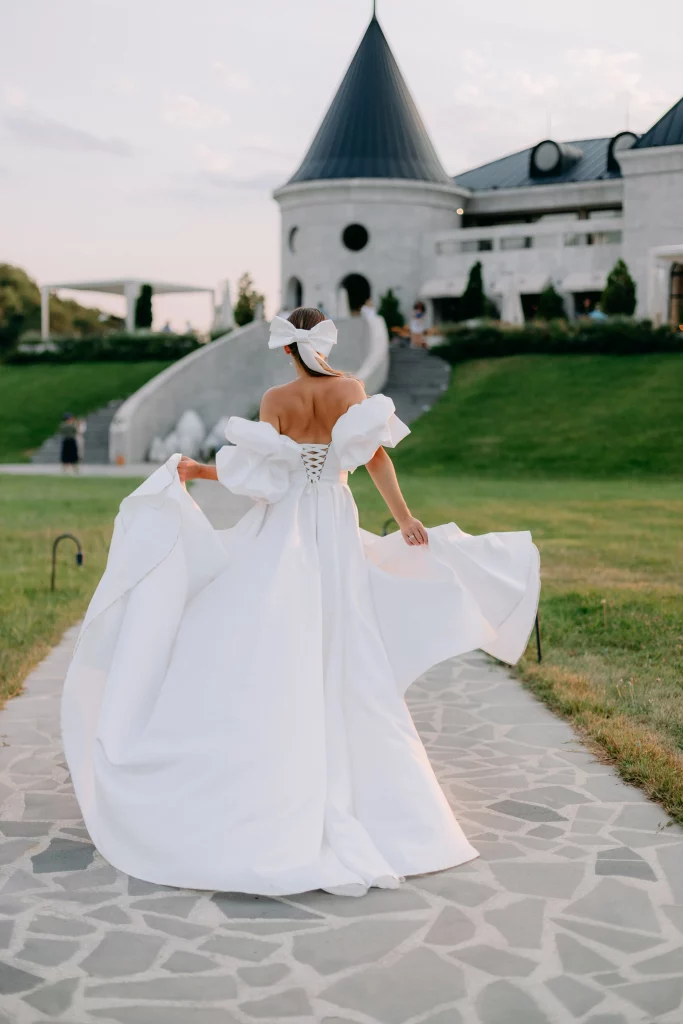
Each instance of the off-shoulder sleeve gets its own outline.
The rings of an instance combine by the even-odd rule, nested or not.
[[[273,503],[279,501],[288,490],[291,472],[300,463],[300,449],[290,438],[279,434],[271,424],[246,420],[240,417],[230,417],[224,433],[233,446],[224,446],[217,452],[216,459],[217,476],[220,483],[234,493]]]
[[[378,394],[350,407],[337,421],[332,431],[332,445],[344,470],[352,470],[369,462],[379,447],[394,447],[411,431],[395,414],[394,402],[386,396]]]

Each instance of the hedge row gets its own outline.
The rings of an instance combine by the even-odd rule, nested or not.
[[[4,362],[14,364],[61,363],[108,361],[127,362],[157,360],[176,360],[197,349],[201,344],[194,335],[177,335],[165,333],[117,334],[113,333],[99,337],[76,337],[52,339],[45,343],[22,343],[5,357]]]
[[[655,327],[647,320],[638,321],[625,318],[614,318],[604,321],[581,320],[568,323],[563,321],[533,322],[518,328],[506,328],[491,322],[476,325],[444,324],[441,329],[444,337],[444,343],[434,347],[434,352],[452,363],[477,358],[491,358],[525,354],[605,354],[624,355],[675,352],[683,352],[683,333],[667,325]]]

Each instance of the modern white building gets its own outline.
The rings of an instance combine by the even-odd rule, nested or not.
[[[418,298],[425,300],[434,322],[455,318],[472,263],[481,260],[486,293],[511,323],[533,315],[541,290],[551,282],[563,297],[569,315],[591,310],[598,301],[609,272],[619,258],[624,258],[637,285],[637,314],[657,321],[683,321],[683,99],[642,136],[622,131],[613,137],[565,142],[546,139],[529,148],[452,177],[444,171],[375,15],[308,151],[294,176],[274,193],[282,213],[282,305],[288,309],[300,304],[321,305],[330,313],[342,312],[347,302],[355,312],[370,295],[376,304],[389,287],[398,295],[404,315]]]

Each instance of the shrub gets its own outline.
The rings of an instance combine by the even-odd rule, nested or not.
[[[563,299],[555,289],[553,285],[549,284],[540,294],[537,315],[538,319],[549,321],[557,319],[567,319],[567,316]]]
[[[492,323],[470,326],[455,324],[441,326],[444,342],[431,350],[452,363],[479,358],[492,358],[525,354],[605,354],[622,355],[673,352],[683,352],[683,333],[665,325],[655,328],[649,320],[637,321],[624,318],[615,318],[605,321],[582,320],[570,323],[562,320],[531,322],[519,328],[508,328]]]
[[[255,316],[256,306],[264,303],[264,296],[255,291],[252,279],[247,272],[238,280],[238,293],[236,303],[234,309],[234,317],[237,325],[241,327],[253,321]]]
[[[601,310],[609,316],[615,315],[632,316],[636,305],[636,285],[630,275],[626,263],[620,258],[610,273],[601,298]]]
[[[23,342],[5,357],[5,362],[13,364],[58,363],[109,361],[132,362],[152,360],[176,360],[195,350],[201,344],[194,335],[177,335],[161,332],[141,335],[124,333],[90,337],[67,337],[51,339],[47,342]]]
[[[141,329],[151,329],[153,321],[152,293],[152,286],[148,284],[143,284],[136,300],[135,307],[135,327]]]
[[[381,297],[378,313],[384,318],[389,334],[391,334],[392,328],[404,326],[405,321],[400,309],[399,302],[392,289],[389,289],[384,296]]]
[[[462,296],[460,306],[460,315],[462,320],[474,319],[483,317],[485,313],[485,299],[482,276],[482,263],[478,260],[470,270],[467,286]]]

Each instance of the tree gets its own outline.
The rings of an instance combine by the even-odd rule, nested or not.
[[[143,284],[136,300],[135,309],[135,327],[139,329],[151,329],[153,321],[152,296],[153,293],[151,284]]]
[[[615,315],[632,316],[636,305],[636,285],[630,275],[626,263],[619,258],[608,277],[607,282],[601,298],[601,307],[603,312],[608,315]]]
[[[40,323],[40,293],[37,286],[22,269],[8,264],[0,264],[0,352],[7,351],[13,348],[23,331]]]
[[[393,328],[404,326],[405,321],[400,309],[399,301],[391,288],[380,299],[378,314],[384,318],[389,333],[390,335]]]
[[[460,303],[460,319],[465,320],[480,318],[485,315],[486,307],[482,276],[482,263],[478,260],[470,270],[468,283]]]
[[[538,319],[548,321],[558,319],[567,319],[564,301],[552,284],[548,284],[541,293],[539,299],[538,307],[536,315]]]
[[[254,320],[256,307],[259,303],[263,305],[265,300],[263,295],[255,291],[253,282],[251,277],[247,272],[241,276],[238,282],[238,291],[237,298],[234,309],[234,317],[237,325],[241,327]]]

